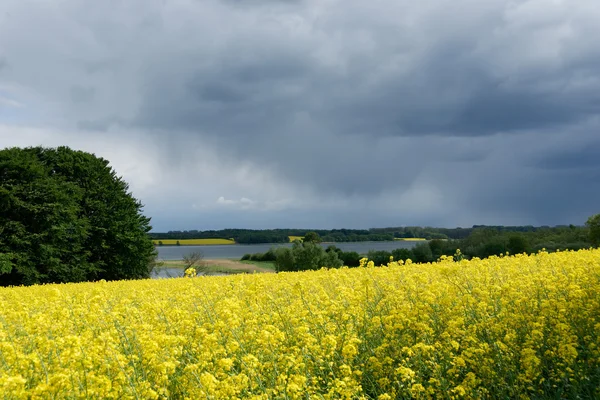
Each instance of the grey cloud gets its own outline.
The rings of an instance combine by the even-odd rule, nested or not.
[[[565,145],[562,151],[556,151],[542,156],[536,163],[537,167],[553,171],[558,170],[562,170],[570,172],[580,173],[580,179],[585,175],[593,174],[600,175],[600,139],[583,145],[573,146]],[[594,182],[592,179],[590,182]]]
[[[113,122],[108,120],[102,119],[104,120],[82,120],[77,122],[77,128],[86,131],[92,131],[105,132],[109,129]]]
[[[282,6],[296,5],[305,2],[305,0],[224,0],[224,2],[240,7],[245,7],[268,6],[272,7],[273,6]]]
[[[198,92],[198,101],[211,101],[227,103],[232,102],[238,102],[242,101],[246,98],[244,94],[228,85],[216,83],[209,83],[201,85],[198,89],[195,88],[191,90],[194,92]]]
[[[385,224],[385,215],[400,215],[394,200],[413,192],[417,203],[430,187],[440,196],[428,213],[419,214],[417,224],[520,223],[561,223],[593,211],[600,194],[587,183],[597,175],[599,146],[596,140],[600,110],[600,51],[593,38],[600,36],[599,13],[594,0],[586,0],[570,5],[554,3],[461,0],[449,9],[446,1],[434,1],[427,6],[417,2],[387,0],[382,2],[297,0],[234,0],[179,3],[131,0],[117,6],[95,2],[92,9],[67,1],[56,15],[13,13],[19,20],[0,28],[0,38],[12,38],[5,53],[14,69],[0,68],[0,84],[24,90],[19,99],[33,100],[49,123],[99,136],[112,129],[143,131],[147,138],[161,144],[167,168],[176,168],[193,156],[193,149],[210,145],[224,164],[240,162],[258,165],[280,183],[294,185],[319,198],[346,200],[375,224]],[[556,186],[586,192],[588,200],[555,193]],[[57,36],[21,31],[22,26],[43,24]],[[315,209],[288,218],[274,212],[270,217],[288,221],[327,212]],[[327,221],[341,227],[353,212],[341,211]],[[246,193],[234,193],[225,198],[243,198]],[[253,215],[247,224],[259,224]],[[45,68],[34,67],[43,59]]]
[[[75,103],[88,102],[93,101],[95,94],[95,89],[92,87],[84,87],[77,85],[71,86],[70,93],[71,101]]]

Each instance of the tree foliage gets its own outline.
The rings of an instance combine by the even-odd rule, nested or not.
[[[317,232],[311,231],[312,232],[307,232],[304,236],[302,241],[305,243],[321,243],[321,238]]]
[[[586,225],[589,230],[589,239],[593,246],[600,246],[600,214],[595,214],[597,215],[592,216],[587,220]]]
[[[317,270],[324,267],[329,268],[337,268],[341,267],[343,263],[336,251],[331,251],[327,252],[318,244],[311,242],[305,242],[303,243],[295,242],[291,248],[280,248],[276,250],[276,258],[275,263],[277,272],[290,271]]]
[[[29,148],[8,148],[0,151],[0,285],[10,285],[58,282],[75,282],[102,279],[108,280],[142,278],[149,277],[155,250],[148,235],[150,219],[141,214],[142,206],[128,191],[128,186],[109,165],[108,161],[85,152],[72,150],[66,147],[52,148],[33,147]]]

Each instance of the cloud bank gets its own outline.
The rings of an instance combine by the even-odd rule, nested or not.
[[[70,0],[53,2],[6,0],[0,6],[0,146],[69,145],[107,157],[143,203],[157,230],[241,227],[365,227],[403,225],[464,226],[475,224],[579,224],[599,210],[600,198],[600,48],[594,39],[600,36],[600,11],[594,0],[572,2],[540,0],[441,1],[270,0],[134,0],[92,3]]]

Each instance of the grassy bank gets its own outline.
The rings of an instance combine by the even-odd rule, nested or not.
[[[275,267],[274,263],[270,262],[240,261],[232,259],[208,259],[201,262],[196,268],[200,272],[204,272],[208,274],[229,274],[250,273],[275,272]],[[185,265],[182,260],[169,260],[167,261],[162,261],[160,268],[180,268],[183,272]]]

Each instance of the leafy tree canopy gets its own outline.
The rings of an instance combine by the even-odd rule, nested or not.
[[[592,216],[587,220],[586,225],[589,230],[589,239],[593,246],[600,246],[600,214],[595,214],[597,215]]]
[[[311,231],[306,233],[302,241],[305,243],[321,243],[321,238],[318,233],[314,232]]]
[[[329,268],[337,268],[341,267],[343,263],[338,256],[337,251],[331,251],[327,252],[318,244],[311,242],[307,242],[301,243],[295,242],[291,248],[280,248],[276,250],[276,258],[275,263],[277,272],[291,271],[317,270],[324,267]]]
[[[148,236],[150,219],[141,214],[142,204],[128,192],[128,186],[114,171],[106,160],[85,152],[72,150],[66,147],[51,148],[34,147],[30,148],[12,148],[0,150],[0,286],[57,282],[75,282],[102,279],[110,280],[142,278],[148,277],[155,254],[153,244]]]

